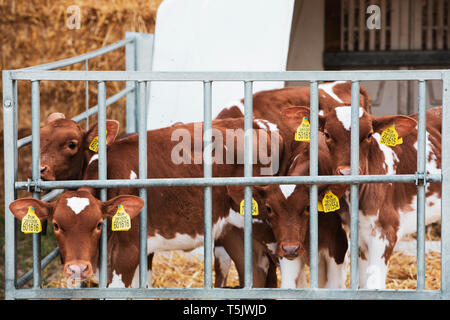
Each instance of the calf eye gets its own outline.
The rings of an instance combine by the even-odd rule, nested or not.
[[[329,133],[327,132],[324,133],[327,139],[331,138],[330,137]]]
[[[59,229],[59,227],[57,223],[53,223],[53,225],[54,231],[58,231]]]
[[[99,222],[96,227],[99,231],[100,229],[101,231],[103,223],[101,222]]]
[[[70,141],[68,145],[69,148],[73,150],[74,148],[75,150],[76,144],[76,143],[72,141]]]

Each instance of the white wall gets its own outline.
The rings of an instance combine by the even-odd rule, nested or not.
[[[157,16],[153,57],[153,71],[285,71],[286,65],[294,0],[165,0],[159,7]],[[148,129],[152,129],[167,126],[179,121],[184,122],[203,121],[203,84],[198,82],[152,82],[148,115]],[[214,82],[213,87],[213,118],[225,107],[244,96],[243,84],[232,82]],[[268,82],[262,83],[254,82],[254,91],[283,87],[283,82]]]

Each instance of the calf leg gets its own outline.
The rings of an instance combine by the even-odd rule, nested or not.
[[[231,264],[231,259],[223,246],[215,245],[214,250],[214,259],[215,281],[215,287],[224,287],[226,284],[229,271]]]

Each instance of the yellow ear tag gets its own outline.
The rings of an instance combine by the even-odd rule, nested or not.
[[[310,124],[307,117],[303,117],[302,121],[295,134],[295,141],[310,142]]]
[[[131,227],[131,221],[130,217],[126,212],[123,207],[123,205],[119,205],[115,215],[113,216],[112,221],[112,231],[126,231],[130,229]]]
[[[252,197],[252,215],[255,216],[259,215],[258,204]],[[242,200],[240,204],[240,213],[243,217],[244,215],[244,201],[246,200]]]
[[[331,192],[331,190],[329,190],[324,196],[323,200],[322,201],[323,211],[326,213],[338,210],[339,208],[340,210],[340,206],[338,197]]]
[[[89,149],[95,152],[98,152],[98,141],[99,139],[97,135],[91,142],[89,146]],[[106,132],[107,134],[107,131]],[[107,144],[107,141],[106,142]]]
[[[42,230],[41,222],[39,218],[36,216],[34,208],[30,206],[29,208],[28,206],[28,211],[24,218],[22,219],[21,226],[21,231],[26,234],[33,233],[40,233]]]
[[[320,202],[318,202],[318,210],[319,212],[323,212],[324,211],[323,204]]]
[[[391,126],[387,128],[382,132],[381,137],[380,143],[384,144],[388,146],[395,146],[399,144],[402,144],[403,142],[402,138],[398,138],[398,134],[395,128],[394,124],[391,125]]]

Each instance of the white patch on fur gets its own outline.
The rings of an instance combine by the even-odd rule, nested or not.
[[[97,153],[93,155],[89,161],[88,165],[92,163],[93,161],[98,160],[98,156],[99,157]]]
[[[329,252],[326,247],[325,249],[319,252],[319,264],[323,263],[325,267],[324,270],[321,268],[319,268],[319,280],[321,276],[323,278],[324,288],[346,288],[345,284],[347,276],[347,255],[344,259],[343,264],[337,264],[334,258],[329,255]],[[326,274],[323,274],[323,271],[326,271]]]
[[[338,119],[346,130],[350,130],[351,124],[351,107],[349,106],[345,106],[341,107],[336,107],[335,109],[336,115]],[[364,110],[363,108],[359,107],[359,118],[363,117]]]
[[[131,286],[133,288],[139,288],[140,284],[139,273],[140,273],[139,269],[140,271],[139,265],[138,265],[134,273]],[[152,288],[152,271],[150,268],[147,273],[147,288]]]
[[[71,208],[72,211],[76,214],[78,214],[85,209],[85,207],[89,205],[89,199],[87,198],[72,197],[67,199],[67,206]]]
[[[294,192],[296,185],[294,184],[289,184],[285,185],[280,185],[280,188],[282,192],[286,199]]]
[[[304,269],[304,263],[301,258],[298,257],[292,260],[284,258],[279,259],[280,266],[281,280],[281,288],[285,289],[286,288],[302,288],[306,287],[306,281]]]
[[[132,170],[131,169],[130,175],[130,179],[137,179],[137,174]]]
[[[216,246],[215,248],[214,246],[214,256],[216,260],[219,264],[221,274],[224,281],[224,282],[220,284],[220,288],[226,285],[226,281],[229,270],[231,266],[231,259],[230,257],[224,248],[220,246]]]
[[[324,91],[335,100],[341,103],[343,103],[343,101],[335,94],[333,90],[334,86],[341,83],[345,83],[345,81],[334,81],[336,82],[326,83],[320,84],[318,87]]]
[[[123,281],[122,280],[122,275],[118,275],[114,270],[112,274],[112,279],[110,285],[109,283],[108,288],[125,288],[125,285]]]
[[[263,119],[255,119],[255,121],[261,129],[269,129],[269,131],[279,131],[279,130],[276,124],[275,124]]]
[[[396,174],[396,169],[395,165],[396,161],[398,164],[399,160],[399,159],[397,155],[391,147],[385,145],[380,143],[381,137],[380,133],[375,133],[372,135],[377,142],[380,149],[383,152],[385,160],[384,163],[384,169],[387,171],[386,174]]]

